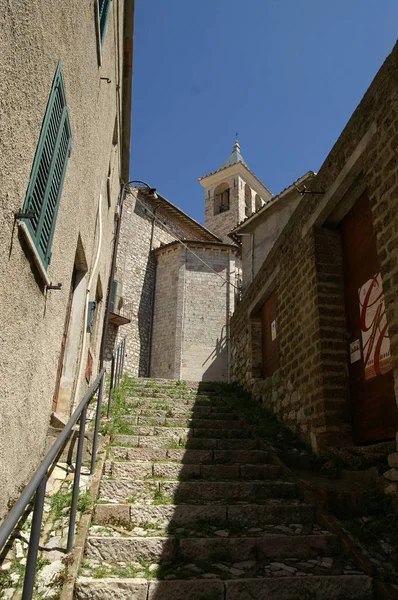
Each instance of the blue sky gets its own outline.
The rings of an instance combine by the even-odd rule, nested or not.
[[[394,44],[397,36],[398,4],[395,0],[187,0],[136,0],[131,165],[131,178],[145,180],[167,198],[202,223],[204,219],[204,191],[196,179],[219,168],[232,150],[236,131],[238,131],[242,154],[252,170],[275,195],[308,170],[317,171]]]

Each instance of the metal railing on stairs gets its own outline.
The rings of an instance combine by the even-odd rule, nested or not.
[[[41,532],[46,486],[52,468],[60,456],[70,437],[73,428],[79,420],[79,429],[76,456],[66,552],[72,551],[75,530],[80,480],[82,465],[83,449],[88,405],[98,390],[98,395],[95,419],[90,470],[90,474],[94,473],[98,443],[98,438],[105,381],[106,371],[103,367],[94,382],[89,388],[78,406],[18,499],[0,526],[0,551],[4,548],[34,496],[33,514],[28,549],[22,596],[22,600],[32,600]],[[126,340],[124,338],[113,352],[107,418],[110,417],[111,396],[120,383],[123,371]]]
[[[110,418],[111,405],[113,393],[120,383],[124,368],[124,364],[126,344],[126,337],[119,342],[112,355],[111,366],[109,396],[107,412],[107,418]]]

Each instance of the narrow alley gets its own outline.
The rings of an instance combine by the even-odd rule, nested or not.
[[[314,507],[301,501],[295,484],[276,462],[270,451],[264,450],[235,412],[208,384],[187,385],[183,382],[129,380],[126,397],[119,391],[113,408],[114,424],[105,469],[76,589],[76,600],[108,600],[121,599],[179,600],[188,597],[193,600],[242,600],[260,598],[291,600],[348,598],[365,600],[373,598],[372,580],[361,572],[341,549],[338,538],[316,524]]]

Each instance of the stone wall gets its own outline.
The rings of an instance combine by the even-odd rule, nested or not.
[[[153,200],[140,191],[137,202],[137,189],[132,187],[125,197],[115,279],[118,283],[118,295],[123,297],[124,306],[129,308],[132,322],[119,328],[117,342],[123,337],[127,337],[126,348],[125,371],[134,376],[149,376],[150,347],[156,263],[152,250],[178,239],[213,239],[211,235],[199,225],[182,216],[182,213],[161,199]]]
[[[157,270],[152,342],[151,365],[150,373],[152,377],[171,379],[180,379],[181,352],[181,324],[183,312],[184,272],[184,263],[185,253],[182,246],[176,245],[158,253],[157,260]]]
[[[201,245],[188,241],[189,248],[194,251],[195,255],[180,244],[172,244],[156,251],[157,261],[156,289],[152,345],[151,376],[194,381],[228,381],[228,322],[234,306],[234,288],[227,283],[230,279],[235,284],[235,248],[225,245]]]
[[[344,306],[340,231],[337,224],[344,215],[344,204],[354,188],[366,189],[372,207],[378,254],[382,275],[391,344],[396,394],[398,377],[398,220],[396,208],[398,192],[398,164],[397,160],[398,134],[398,44],[379,72],[313,181],[308,187],[318,195],[307,194],[295,212],[246,292],[231,321],[231,371],[233,380],[241,383],[291,427],[299,430],[316,451],[327,445],[350,441],[350,421],[347,367],[348,359]],[[273,290],[277,295],[277,318],[281,368],[270,378],[264,380],[258,377],[258,323],[260,307]],[[392,467],[398,465],[398,454],[390,457]],[[398,471],[391,469],[390,478],[398,480]]]
[[[230,263],[231,257],[229,249],[194,248],[196,255],[208,264],[211,269],[200,261],[197,257],[185,251],[184,324],[183,322],[182,348],[181,379],[197,381],[228,381],[228,347],[227,338],[228,334],[229,318],[233,311],[234,289],[223,281],[231,279],[234,284],[234,272],[230,273]]]

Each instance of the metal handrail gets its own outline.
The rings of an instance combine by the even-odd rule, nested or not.
[[[126,336],[119,342],[112,355],[111,365],[110,382],[108,401],[107,414],[107,418],[110,418],[111,405],[113,393],[115,389],[119,386],[123,371],[124,367],[124,363],[126,346]]]
[[[90,469],[90,473],[94,472],[98,442],[98,436],[104,387],[106,370],[102,368],[93,384],[89,388],[68,422],[47,454],[0,527],[0,551],[4,547],[19,521],[31,499],[35,493],[34,507],[22,598],[22,600],[32,600],[43,513],[46,486],[49,474],[49,470],[59,456],[67,442],[73,427],[80,418],[79,434],[73,485],[72,499],[66,552],[70,552],[73,544],[82,460],[87,407],[98,388],[98,399],[96,411],[94,435]]]

